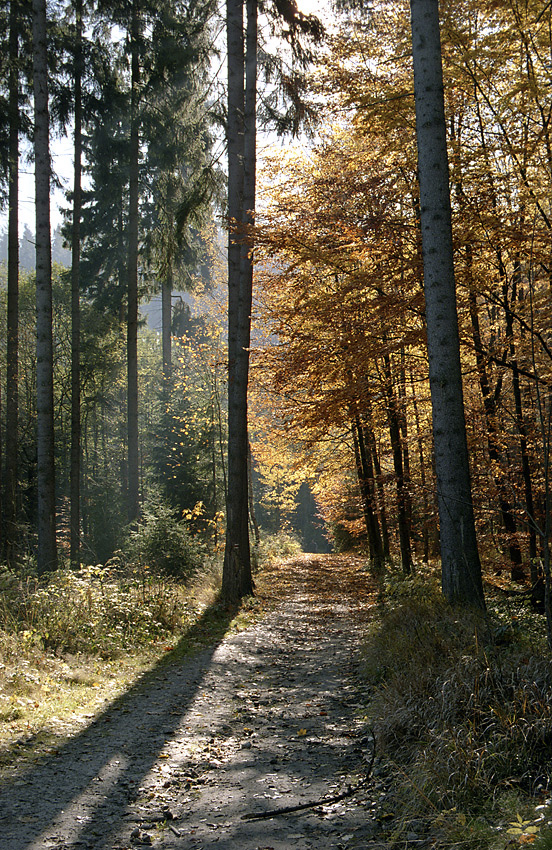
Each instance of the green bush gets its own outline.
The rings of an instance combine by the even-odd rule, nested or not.
[[[77,572],[60,570],[40,579],[22,579],[4,570],[0,575],[0,656],[4,661],[15,653],[30,655],[37,651],[50,650],[56,652],[114,657],[123,650],[157,641],[177,632],[185,626],[190,610],[190,601],[184,588],[172,579],[156,579],[139,574],[122,576],[112,569],[97,566],[83,568]]]
[[[285,558],[300,554],[302,550],[301,544],[296,536],[287,532],[281,531],[276,533],[267,535],[262,535],[260,544],[254,548],[253,559],[256,566],[261,566],[269,561],[281,558]]]
[[[186,581],[193,577],[201,567],[203,562],[203,553],[201,547],[190,534],[185,521],[177,519],[173,510],[160,502],[153,502],[145,507],[139,523],[130,530],[123,552],[126,561],[132,566],[148,570],[151,574],[176,578]]]

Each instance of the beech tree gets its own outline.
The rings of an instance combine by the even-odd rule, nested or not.
[[[411,569],[412,505],[412,476],[429,478],[430,473],[411,468],[408,429],[402,421],[411,402],[404,388],[405,360],[417,378],[424,363],[418,254],[413,207],[401,201],[410,188],[407,180],[397,179],[395,160],[385,155],[388,134],[359,135],[352,126],[333,129],[309,155],[283,158],[279,151],[267,165],[267,184],[272,186],[270,206],[257,223],[256,240],[264,271],[257,274],[262,287],[259,308],[268,327],[268,342],[255,361],[263,383],[274,387],[276,409],[298,445],[335,440],[336,451],[347,428],[350,456],[354,460],[370,552],[375,565],[390,554],[386,508],[393,513],[393,529],[398,528],[403,571]],[[420,376],[417,388],[421,408],[424,382]],[[417,511],[416,523],[421,522],[422,511]]]
[[[420,194],[420,217],[424,271],[425,315],[426,320],[439,517],[443,591],[449,602],[484,606],[481,572],[475,529],[465,424],[453,258],[451,213],[438,6],[438,0],[411,0],[412,43]]]

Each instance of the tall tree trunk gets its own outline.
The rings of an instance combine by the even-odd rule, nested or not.
[[[72,237],[71,314],[72,320],[71,343],[71,446],[70,469],[70,564],[75,569],[80,566],[80,478],[81,456],[80,375],[80,257],[81,237],[80,233],[82,196],[81,189],[82,161],[82,0],[75,0],[75,25],[74,84],[74,165]]]
[[[371,410],[369,409],[365,418],[365,425],[364,430],[370,456],[375,474],[378,509],[380,521],[383,551],[383,556],[384,560],[390,560],[390,545],[387,518],[384,478],[379,456],[373,427]]]
[[[438,0],[410,0],[411,15],[421,220],[429,368],[433,421],[434,446],[439,510],[443,594],[451,602],[484,608],[481,568],[475,531],[463,399],[453,258],[451,213],[438,6]]]
[[[358,480],[362,498],[363,508],[371,561],[374,567],[378,571],[382,569],[384,562],[384,554],[381,535],[376,513],[374,509],[374,476],[370,453],[367,449],[363,426],[358,412],[353,412],[352,419],[352,429]]]
[[[422,432],[421,431],[420,418],[414,382],[414,376],[411,370],[410,375],[410,382],[412,390],[412,399],[417,438],[418,454],[420,469],[420,480],[422,500],[422,526],[423,560],[427,565],[429,561],[429,536],[428,532],[429,516],[429,507],[428,490],[426,480],[426,474]]]
[[[128,521],[135,521],[139,515],[139,449],[138,426],[138,356],[137,347],[138,325],[138,242],[139,220],[139,95],[140,67],[139,50],[140,20],[138,4],[139,0],[134,0],[132,5],[130,41],[131,61],[131,118],[129,172],[128,250],[127,285],[127,440],[128,466],[128,498],[127,505]]]
[[[512,367],[512,383],[516,415],[516,423],[520,439],[520,445],[522,461],[522,472],[524,483],[526,508],[529,519],[530,539],[529,537],[530,549],[529,553],[531,577],[534,584],[538,577],[536,561],[536,529],[534,521],[533,502],[530,470],[521,394],[519,366],[517,360],[514,330],[514,318],[512,307],[518,297],[518,291],[521,264],[518,256],[514,268],[512,296],[509,300],[505,274],[503,280],[503,298],[506,320],[506,337],[509,347],[509,354]],[[511,576],[513,580],[523,580],[525,576],[521,562],[512,565]]]
[[[254,501],[253,478],[253,461],[250,442],[248,442],[248,484],[249,506],[249,512],[251,524],[253,528],[255,543],[258,547],[261,541],[260,531],[256,516]]]
[[[228,204],[229,225],[228,262],[228,477],[225,555],[223,569],[222,592],[227,601],[234,602],[253,591],[248,527],[247,434],[247,390],[249,359],[248,355],[251,301],[251,277],[246,250],[243,246],[246,203],[251,204],[249,210],[254,210],[255,148],[251,133],[255,132],[254,112],[255,102],[252,98],[251,71],[256,70],[256,37],[254,46],[255,60],[248,56],[249,85],[245,86],[245,62],[244,49],[243,0],[227,0],[228,84]],[[252,20],[248,27],[248,37],[253,28]],[[248,38],[248,54],[252,48]],[[251,179],[253,183],[253,196],[251,192]],[[246,104],[246,87],[249,99]]]
[[[161,295],[162,331],[162,350],[163,376],[166,387],[171,376],[172,370],[171,332],[172,314],[172,297],[173,283],[172,260],[168,257],[166,276],[162,284]]]
[[[53,380],[52,297],[51,261],[49,125],[47,54],[47,25],[45,0],[33,0],[33,70],[35,126],[34,131],[36,229],[36,298],[37,320],[37,478],[38,500],[38,541],[37,568],[39,573],[57,569],[55,490]]]
[[[246,226],[253,227],[255,219],[256,195],[256,127],[258,18],[258,0],[246,0],[245,65],[244,151],[244,172],[243,219]],[[260,539],[253,506],[252,489],[250,491],[251,456],[248,432],[248,396],[249,356],[254,266],[253,261],[253,245],[249,235],[242,241],[240,265],[240,347],[242,379],[245,387],[244,410],[243,416],[247,446],[247,461],[246,465],[248,489],[248,514],[255,531],[256,543]],[[246,562],[244,580],[247,594],[252,590],[251,567]]]
[[[19,220],[18,214],[19,192],[18,170],[19,166],[19,74],[18,66],[19,40],[18,0],[11,0],[9,18],[9,137],[8,210],[8,268],[7,291],[7,355],[6,388],[6,462],[3,512],[4,516],[4,532],[5,554],[8,565],[14,567],[17,557],[18,435],[19,311],[18,307],[19,297],[19,238],[18,234]]]
[[[393,387],[393,378],[390,359],[387,354],[383,357],[385,373],[385,392],[387,400],[387,415],[396,485],[398,529],[401,563],[404,574],[409,575],[412,571],[413,566],[410,542],[410,517],[408,508],[406,478],[403,462],[403,450],[400,429],[400,416],[397,401]]]
[[[172,226],[169,226],[167,237],[165,264],[165,274],[161,289],[161,309],[163,378],[165,390],[169,389],[169,382],[172,372],[172,308],[174,239]],[[171,179],[169,179],[166,202],[168,210],[174,207],[174,187]]]

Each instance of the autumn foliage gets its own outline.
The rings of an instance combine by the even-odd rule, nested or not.
[[[376,566],[392,555],[408,573],[417,558],[430,559],[437,541],[417,189],[414,106],[407,3],[373,2],[369,14],[342,25],[313,77],[313,100],[326,104],[319,141],[307,152],[275,150],[264,166],[266,207],[256,215],[257,304],[265,334],[255,345],[253,381],[256,409],[271,413],[263,422],[293,447],[294,464],[312,481],[320,507],[338,539],[365,540]],[[474,502],[482,556],[486,565],[536,582],[549,531],[548,479],[552,345],[549,332],[551,309],[551,85],[552,9],[539,2],[441,2],[442,34],[458,308]]]

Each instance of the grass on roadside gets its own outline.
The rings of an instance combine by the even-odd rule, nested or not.
[[[61,570],[41,580],[2,569],[0,573],[0,748],[41,731],[46,747],[50,736],[60,734],[76,723],[85,721],[106,702],[118,696],[158,659],[169,655],[177,643],[181,654],[211,641],[216,633],[216,605],[210,616],[203,618],[201,629],[195,628],[203,613],[215,601],[219,578],[215,568],[204,569],[189,586],[168,577],[154,577],[145,569],[123,572],[105,567],[86,567],[77,572]]]
[[[526,598],[488,592],[488,616],[448,606],[440,594],[435,577],[428,573],[409,580],[389,581],[381,602],[380,614],[367,639],[364,652],[364,672],[374,691],[370,706],[379,749],[390,768],[396,793],[396,806],[406,825],[412,818],[424,818],[428,831],[447,833],[445,844],[474,848],[501,848],[535,842],[544,850],[546,825],[552,818],[549,807],[552,755],[552,667],[546,644],[544,619],[530,612]]]
[[[238,610],[229,613],[216,602],[220,583],[220,564],[209,560],[186,581],[159,574],[145,565],[131,567],[127,558],[121,557],[104,566],[87,566],[78,571],[60,570],[41,579],[23,570],[17,574],[0,565],[0,767],[6,752],[16,740],[38,735],[44,747],[53,746],[52,741],[70,727],[89,718],[102,706],[122,693],[141,675],[162,658],[169,662],[221,639],[228,630],[240,630],[258,619],[268,602],[267,594],[244,600]],[[290,549],[297,550],[298,543],[283,534],[266,539],[257,554],[259,567]]]

